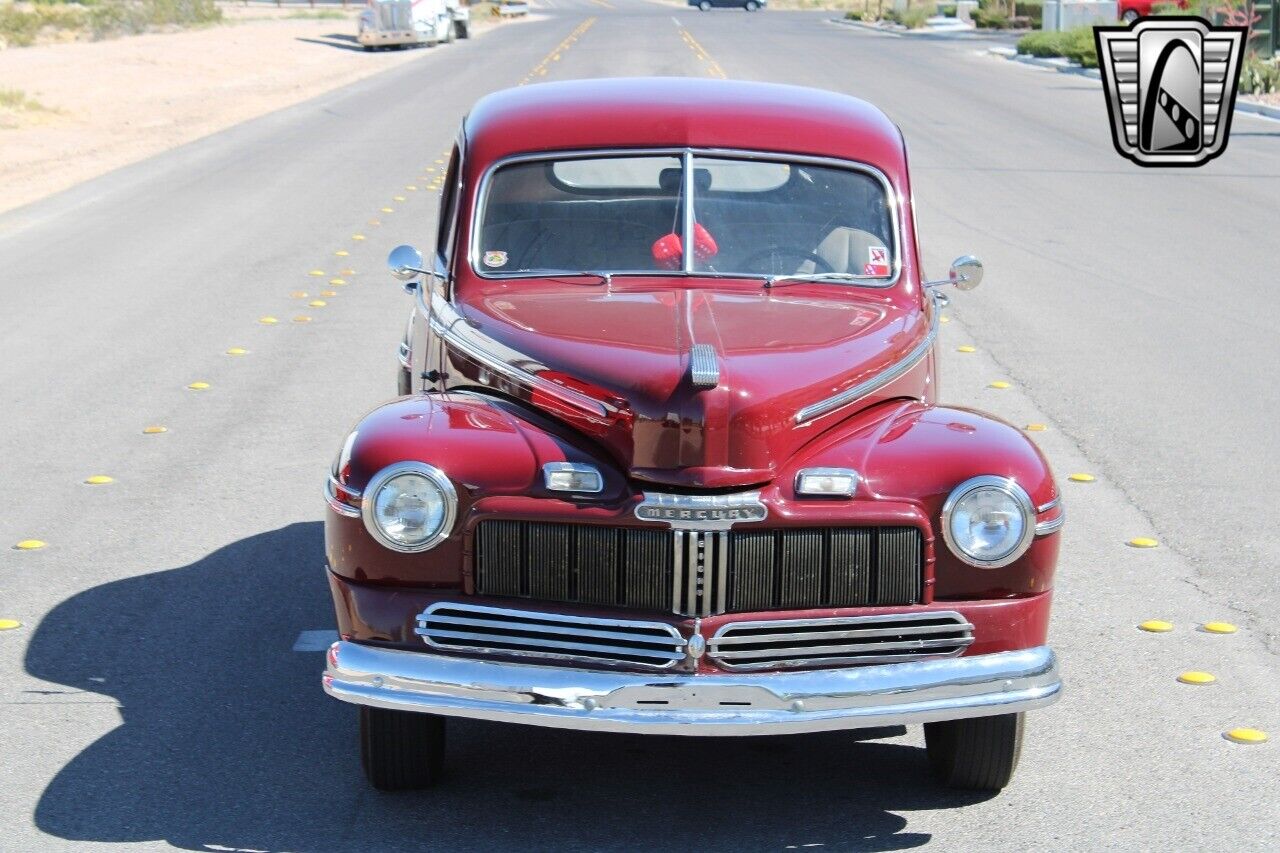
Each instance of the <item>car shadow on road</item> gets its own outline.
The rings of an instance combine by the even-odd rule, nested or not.
[[[34,821],[43,832],[68,840],[106,842],[165,841],[180,848],[308,851],[489,848],[550,849],[752,849],[815,845],[858,851],[908,849],[928,843],[930,834],[912,831],[904,812],[960,807],[986,798],[941,790],[929,780],[923,749],[900,744],[868,742],[852,733],[717,739],[588,734],[459,720],[450,722],[446,780],[434,791],[384,796],[366,787],[358,764],[355,709],[323,696],[318,683],[323,655],[290,651],[298,632],[334,624],[323,572],[322,528],[318,523],[297,523],[232,543],[189,565],[108,583],[79,593],[54,608],[35,630],[25,665],[36,678],[110,695],[119,702],[122,724],[84,749],[58,772],[39,798]]]

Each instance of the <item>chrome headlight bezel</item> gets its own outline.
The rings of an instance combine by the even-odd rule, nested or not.
[[[365,528],[373,538],[385,547],[403,553],[420,553],[434,548],[451,535],[457,516],[457,493],[449,478],[439,469],[429,464],[420,462],[398,462],[383,468],[372,477],[363,492],[361,514]],[[416,474],[426,479],[441,492],[444,503],[444,514],[438,531],[423,542],[410,546],[390,538],[379,525],[374,516],[378,493],[391,479],[405,474]]]
[[[940,521],[944,540],[953,554],[963,562],[974,567],[991,569],[1004,567],[1014,562],[1026,553],[1036,534],[1036,515],[1035,508],[1028,494],[1017,482],[1010,478],[990,475],[983,475],[966,480],[954,488],[943,505]],[[951,525],[952,515],[959,501],[971,493],[981,489],[992,489],[1002,492],[1016,504],[1022,517],[1023,525],[1022,535],[1012,549],[1007,554],[992,560],[984,560],[975,557],[959,546],[954,537]]]

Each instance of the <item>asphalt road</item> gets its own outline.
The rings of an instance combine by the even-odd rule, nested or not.
[[[428,849],[1043,849],[1274,849],[1280,844],[1279,547],[1270,518],[1277,503],[1280,339],[1267,312],[1280,258],[1280,123],[1238,117],[1226,156],[1197,171],[1139,170],[1113,152],[1098,84],[977,55],[981,41],[935,42],[881,36],[827,23],[825,14],[702,12],[643,0],[545,0],[542,14],[311,101],[229,130],[0,217],[0,476],[0,618],[22,622],[0,634],[0,850],[87,849],[90,843],[142,849],[321,851]],[[925,255],[938,274],[955,254],[980,254],[989,274],[979,291],[956,295],[943,334],[943,398],[1030,425],[1063,481],[1069,513],[1052,631],[1069,687],[1062,703],[1033,715],[1018,777],[1000,797],[956,795],[929,782],[919,730],[716,741],[588,735],[462,721],[452,725],[447,783],[429,794],[376,795],[359,776],[354,711],[321,695],[318,652],[292,650],[301,633],[333,626],[322,570],[320,483],[348,426],[394,391],[394,352],[410,303],[381,270],[386,250],[401,242],[429,243],[437,197],[430,183],[467,107],[488,90],[547,79],[636,74],[718,75],[829,87],[873,100],[903,127],[910,144]],[[1270,744],[1239,747],[1221,736],[1238,725],[1271,732]],[[1193,668],[1219,677],[1211,687],[1180,685],[1174,677]],[[1174,622],[1171,634],[1140,633],[1134,625],[1153,617]],[[1240,626],[1228,637],[1195,630],[1215,618]],[[29,537],[49,543],[28,553],[7,546]],[[1149,551],[1125,546],[1139,535],[1161,542]],[[1072,472],[1094,473],[1093,484],[1066,481]]]

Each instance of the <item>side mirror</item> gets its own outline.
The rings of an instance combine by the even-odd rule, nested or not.
[[[426,274],[426,270],[422,269],[423,259],[421,252],[410,245],[399,245],[389,253],[387,262],[389,270],[392,276],[401,281],[408,281],[420,274]]]
[[[982,262],[976,257],[967,255],[956,259],[952,264],[949,271],[949,279],[959,291],[970,291],[977,287],[983,279],[984,269]]]
[[[947,285],[954,285],[958,290],[967,291],[976,288],[983,278],[984,270],[982,262],[974,256],[967,255],[956,259],[951,265],[947,279],[927,281],[923,283],[924,288],[929,289],[941,287]]]

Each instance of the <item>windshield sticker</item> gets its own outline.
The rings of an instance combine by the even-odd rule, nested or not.
[[[864,265],[864,275],[875,276],[888,276],[891,274],[888,259],[887,248],[882,246],[872,246],[868,248],[869,254],[869,262]]]
[[[505,266],[508,261],[508,254],[504,251],[486,251],[483,256],[483,262],[487,267],[498,268]]]

